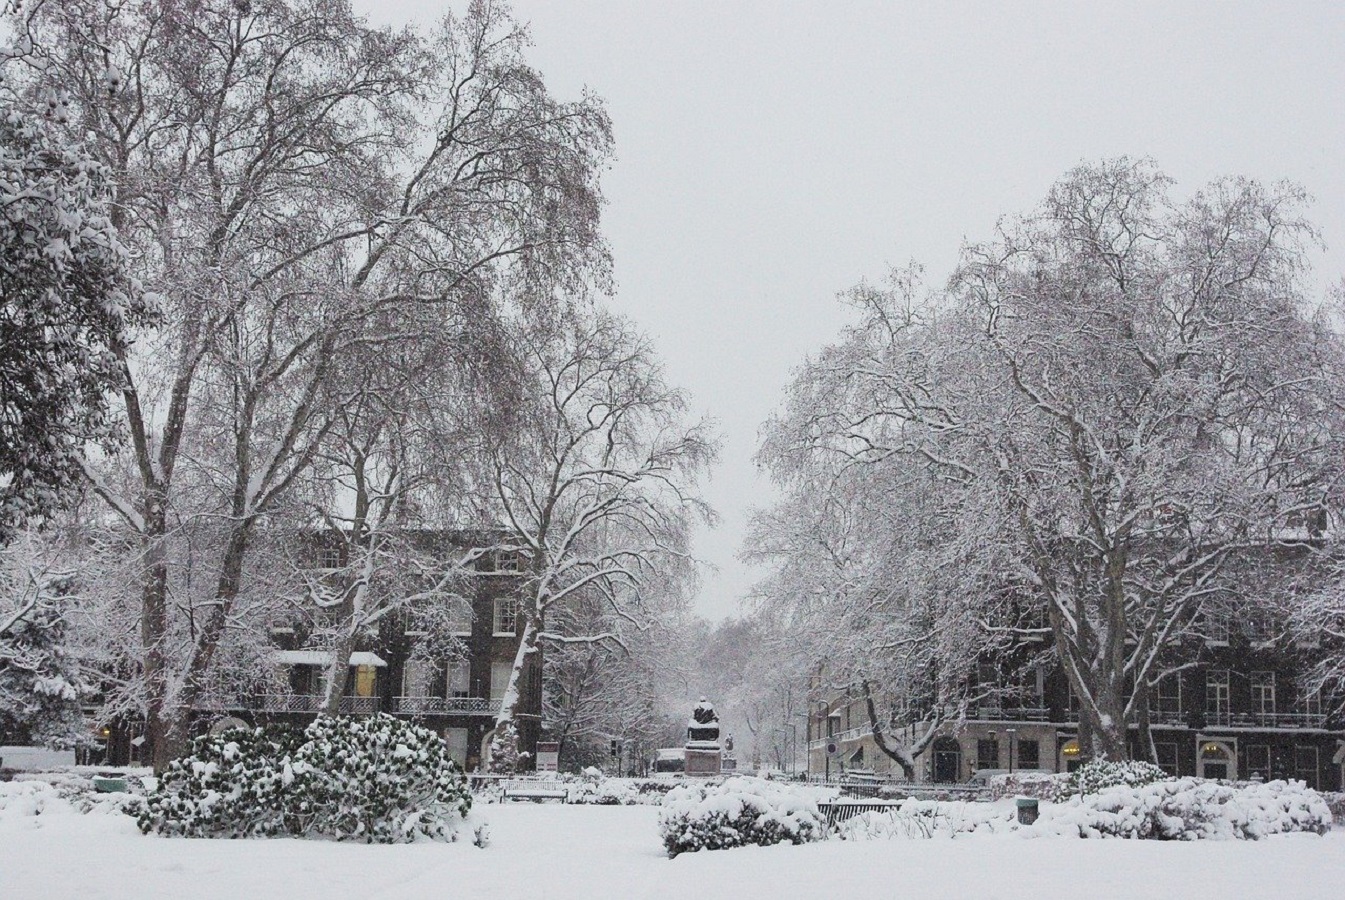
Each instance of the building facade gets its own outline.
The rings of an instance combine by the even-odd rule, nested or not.
[[[1320,790],[1341,790],[1345,780],[1345,722],[1323,705],[1323,697],[1303,694],[1296,679],[1305,655],[1316,649],[1277,641],[1261,622],[1229,622],[1182,646],[1191,663],[1162,681],[1149,699],[1150,730],[1157,763],[1171,775],[1231,779],[1299,779]],[[939,783],[965,782],[979,771],[1067,771],[1080,763],[1078,707],[1062,669],[1034,667],[1016,674],[1015,683],[999,697],[970,705],[960,722],[941,726],[934,741],[916,761],[916,781]],[[902,769],[876,746],[863,698],[852,693],[814,700],[808,723],[809,770],[814,776],[858,770],[903,777]],[[976,675],[979,682],[1003,681],[996,667],[985,663]],[[918,724],[907,730],[887,729],[908,742],[917,738]],[[1140,731],[1137,724],[1130,728],[1132,754],[1139,756]]]
[[[436,634],[424,630],[425,619],[404,608],[380,619],[375,632],[360,638],[352,655],[340,713],[359,716],[387,713],[415,721],[445,737],[451,756],[470,772],[486,765],[494,724],[521,640],[517,617],[524,561],[516,551],[488,549],[499,536],[467,532],[436,532],[419,540],[465,573],[452,594],[436,600]],[[272,678],[266,691],[243,695],[211,696],[198,703],[193,717],[195,733],[228,725],[307,724],[323,709],[332,654],[322,615],[306,609],[291,618],[270,625]],[[522,750],[533,761],[540,733],[542,705],[542,652],[531,653],[521,677],[522,699],[516,720]],[[304,540],[309,577],[336,580],[346,576],[342,545],[319,537]],[[136,723],[106,730],[108,762],[125,763],[135,756]]]

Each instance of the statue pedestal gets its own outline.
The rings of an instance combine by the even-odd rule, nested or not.
[[[695,746],[696,742],[688,742],[685,751],[685,773],[688,777],[699,776],[719,776],[722,771],[722,750],[716,743],[700,746]]]

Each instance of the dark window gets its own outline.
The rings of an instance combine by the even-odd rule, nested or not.
[[[1246,748],[1245,757],[1245,765],[1246,773],[1249,778],[1260,778],[1267,781],[1271,776],[1270,769],[1270,748],[1266,745],[1250,745]]]
[[[1154,686],[1150,695],[1150,711],[1156,718],[1164,716],[1178,716],[1181,711],[1181,685],[1180,674],[1169,674],[1161,680]]]
[[[1040,757],[1039,742],[1035,740],[1019,740],[1017,744],[1017,765],[1023,769],[1035,769],[1040,767]]]
[[[340,546],[325,546],[318,549],[317,564],[317,568],[322,569],[337,569],[342,567],[342,555]]]
[[[1206,703],[1205,710],[1207,718],[1211,724],[1227,725],[1229,713],[1229,698],[1230,678],[1228,670],[1209,670],[1206,674]]]
[[[1264,718],[1272,718],[1276,712],[1276,702],[1274,673],[1268,672],[1254,672],[1250,674],[1252,706],[1253,712]],[[1264,722],[1260,724],[1271,724]]]
[[[979,739],[977,743],[977,769],[992,769],[999,768],[999,748],[997,739]]]
[[[1298,746],[1295,751],[1295,777],[1305,782],[1309,788],[1316,789],[1318,782],[1318,748],[1314,746]]]
[[[1177,744],[1172,742],[1155,742],[1154,746],[1156,757],[1156,764],[1167,774],[1174,777],[1178,776],[1177,765]]]

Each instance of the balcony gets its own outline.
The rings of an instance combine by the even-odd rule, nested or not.
[[[1049,717],[1049,710],[1044,707],[1036,706],[982,705],[968,710],[968,720],[977,721],[1046,722]]]
[[[402,696],[394,698],[394,710],[397,714],[414,716],[435,715],[497,715],[500,708],[500,701],[477,697],[460,697],[450,698],[411,696]]]
[[[216,697],[203,698],[195,704],[195,709],[216,712],[241,711],[273,713],[316,714],[322,711],[325,697],[315,694],[267,694],[240,698]],[[379,698],[348,696],[341,699],[340,713],[346,715],[373,715],[379,711]]]
[[[1257,713],[1235,713],[1230,716],[1228,724],[1234,727],[1244,727],[1278,729],[1321,729],[1326,727],[1326,715],[1318,712],[1259,712]]]

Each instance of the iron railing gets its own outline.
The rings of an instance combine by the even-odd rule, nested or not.
[[[500,708],[500,701],[477,697],[441,698],[437,697],[399,696],[394,699],[394,709],[396,713],[406,715],[496,715]]]

